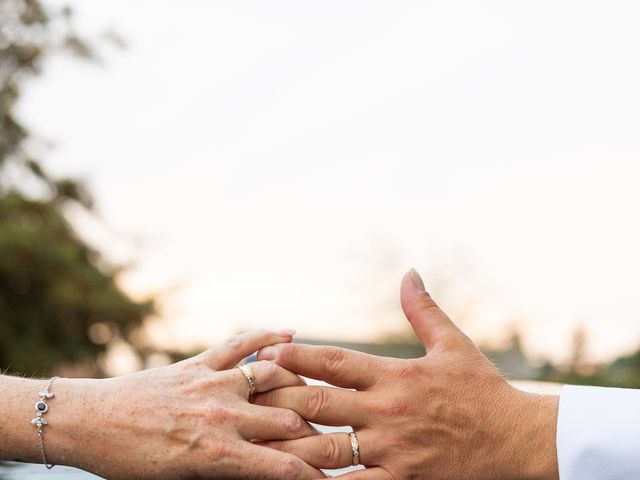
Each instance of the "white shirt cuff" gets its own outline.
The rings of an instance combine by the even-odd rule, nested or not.
[[[621,480],[640,479],[640,390],[592,387],[564,386],[560,398],[557,435],[557,446],[560,480]]]

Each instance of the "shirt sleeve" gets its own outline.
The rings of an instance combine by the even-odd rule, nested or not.
[[[640,479],[640,390],[592,387],[564,386],[561,393],[559,407],[557,437],[557,446],[560,480],[623,480]]]

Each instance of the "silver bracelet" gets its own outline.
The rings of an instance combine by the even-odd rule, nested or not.
[[[52,377],[49,381],[45,389],[39,392],[40,399],[35,404],[36,417],[31,420],[31,424],[35,426],[37,429],[38,438],[43,462],[46,468],[50,469],[54,467],[54,464],[49,464],[46,457],[45,450],[43,426],[49,425],[48,424],[47,420],[42,416],[48,412],[49,407],[46,401],[55,397],[54,393],[49,391],[54,381],[60,377]]]

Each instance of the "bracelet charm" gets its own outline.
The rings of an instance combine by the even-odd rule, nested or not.
[[[37,431],[43,462],[47,469],[52,469],[54,465],[48,463],[45,452],[43,426],[49,425],[48,424],[47,420],[42,416],[48,412],[49,408],[47,400],[54,398],[55,394],[50,391],[54,381],[59,377],[52,377],[49,381],[45,389],[39,392],[38,394],[40,398],[35,405],[36,416],[31,420],[31,424],[37,428]]]

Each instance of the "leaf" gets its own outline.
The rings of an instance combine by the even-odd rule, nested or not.
[[[28,159],[25,163],[30,171],[36,176],[41,179],[48,181],[48,177],[42,168],[40,164],[36,160],[32,159]]]
[[[74,34],[71,34],[66,37],[64,44],[65,46],[71,53],[80,58],[88,60],[95,60],[96,58],[94,53],[90,46],[83,40]]]
[[[62,179],[54,182],[56,197],[61,200],[72,200],[76,201],[86,208],[91,210],[93,206],[93,198],[85,187],[79,181],[71,179]]]

